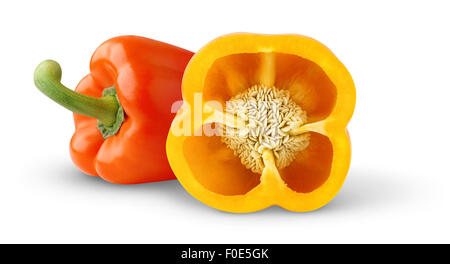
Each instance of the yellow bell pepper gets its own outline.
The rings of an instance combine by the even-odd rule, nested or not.
[[[187,191],[202,202],[217,209],[230,212],[252,212],[274,205],[293,211],[310,211],[321,207],[329,202],[339,191],[349,170],[351,151],[350,141],[346,128],[355,107],[355,87],[349,72],[327,47],[315,40],[301,35],[268,35],[244,33],[224,35],[212,41],[194,55],[186,68],[182,82],[183,106],[178,112],[167,138],[166,148],[169,162],[176,176]]]

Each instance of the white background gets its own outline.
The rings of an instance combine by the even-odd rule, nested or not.
[[[0,164],[0,242],[74,242],[225,243],[229,242],[244,243],[407,242],[450,242],[450,175],[449,171],[450,101],[449,79],[450,71],[450,8],[447,1],[379,1],[280,1],[159,1],[39,1],[3,1],[0,5]],[[71,113],[49,100],[35,88],[32,77],[35,66],[42,60],[51,58],[60,62],[63,69],[63,83],[72,89],[89,70],[90,57],[97,46],[107,39],[121,34],[135,34],[160,40],[195,51],[212,39],[236,31],[263,33],[297,33],[311,36],[328,46],[346,66],[354,78],[357,89],[357,103],[354,117],[349,125],[353,148],[352,164],[346,183],[333,201],[317,211],[306,213],[294,213],[275,207],[251,214],[229,214],[206,206],[193,198],[175,181],[127,186],[115,185],[79,172],[70,160],[68,146],[74,129]]]

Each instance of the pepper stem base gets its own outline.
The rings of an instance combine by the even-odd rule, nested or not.
[[[103,90],[103,96],[101,97],[113,97],[117,102],[119,107],[116,113],[116,117],[114,122],[113,124],[109,126],[103,123],[102,121],[98,120],[97,125],[97,127],[100,131],[104,139],[105,139],[116,134],[119,130],[125,118],[125,115],[122,107],[119,101],[115,87],[113,86],[114,87],[107,88]]]

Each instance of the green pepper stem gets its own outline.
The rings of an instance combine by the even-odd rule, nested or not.
[[[110,95],[99,98],[85,95],[75,92],[61,84],[61,79],[62,71],[60,66],[56,61],[50,60],[45,60],[38,65],[34,73],[34,81],[37,88],[51,99],[69,110],[78,114],[94,118],[109,126],[113,125],[116,120],[116,114],[120,106],[118,101],[115,96]]]

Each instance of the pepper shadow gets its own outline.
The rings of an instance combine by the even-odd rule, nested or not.
[[[377,209],[381,210],[387,207],[396,206],[396,204],[402,204],[415,194],[412,186],[406,184],[401,179],[406,177],[397,172],[387,172],[365,168],[355,168],[350,170],[343,186],[334,199],[324,206],[314,211],[299,214],[301,215],[308,214],[308,215],[325,214],[336,214],[357,212],[363,210],[370,210]],[[285,210],[279,207],[271,207],[261,211],[265,214],[281,214]]]
[[[129,185],[114,184],[97,177],[90,176],[80,171],[71,164],[58,163],[61,165],[47,168],[49,173],[46,174],[49,181],[65,188],[71,188],[76,187],[87,191],[102,192],[106,194],[121,195],[131,199],[135,198],[140,200],[151,199],[155,199],[155,195],[160,196],[164,199],[168,199],[178,206],[188,207],[195,210],[198,210],[204,213],[228,215],[227,217],[252,215],[283,216],[287,215],[300,217],[305,216],[337,214],[357,212],[361,210],[365,210],[382,209],[387,206],[394,206],[409,199],[414,192],[405,182],[401,180],[404,176],[394,172],[386,172],[361,168],[357,168],[351,169],[343,186],[337,196],[325,206],[314,211],[302,213],[291,212],[277,206],[273,206],[257,212],[242,214],[235,214],[221,211],[210,207],[203,204],[188,193],[177,180]]]
[[[108,182],[99,177],[90,176],[80,171],[73,164],[62,164],[61,162],[59,166],[52,166],[52,168],[47,168],[48,172],[46,175],[48,181],[59,186],[61,188],[76,188],[81,189],[84,191],[100,192],[106,195],[114,195],[125,196],[129,199],[137,199],[140,201],[147,199],[155,199],[162,196],[162,199],[168,199],[172,202],[182,206],[189,207],[196,209],[207,211],[205,206],[194,198],[188,193],[184,189],[180,183],[176,180],[136,184],[116,184]]]

